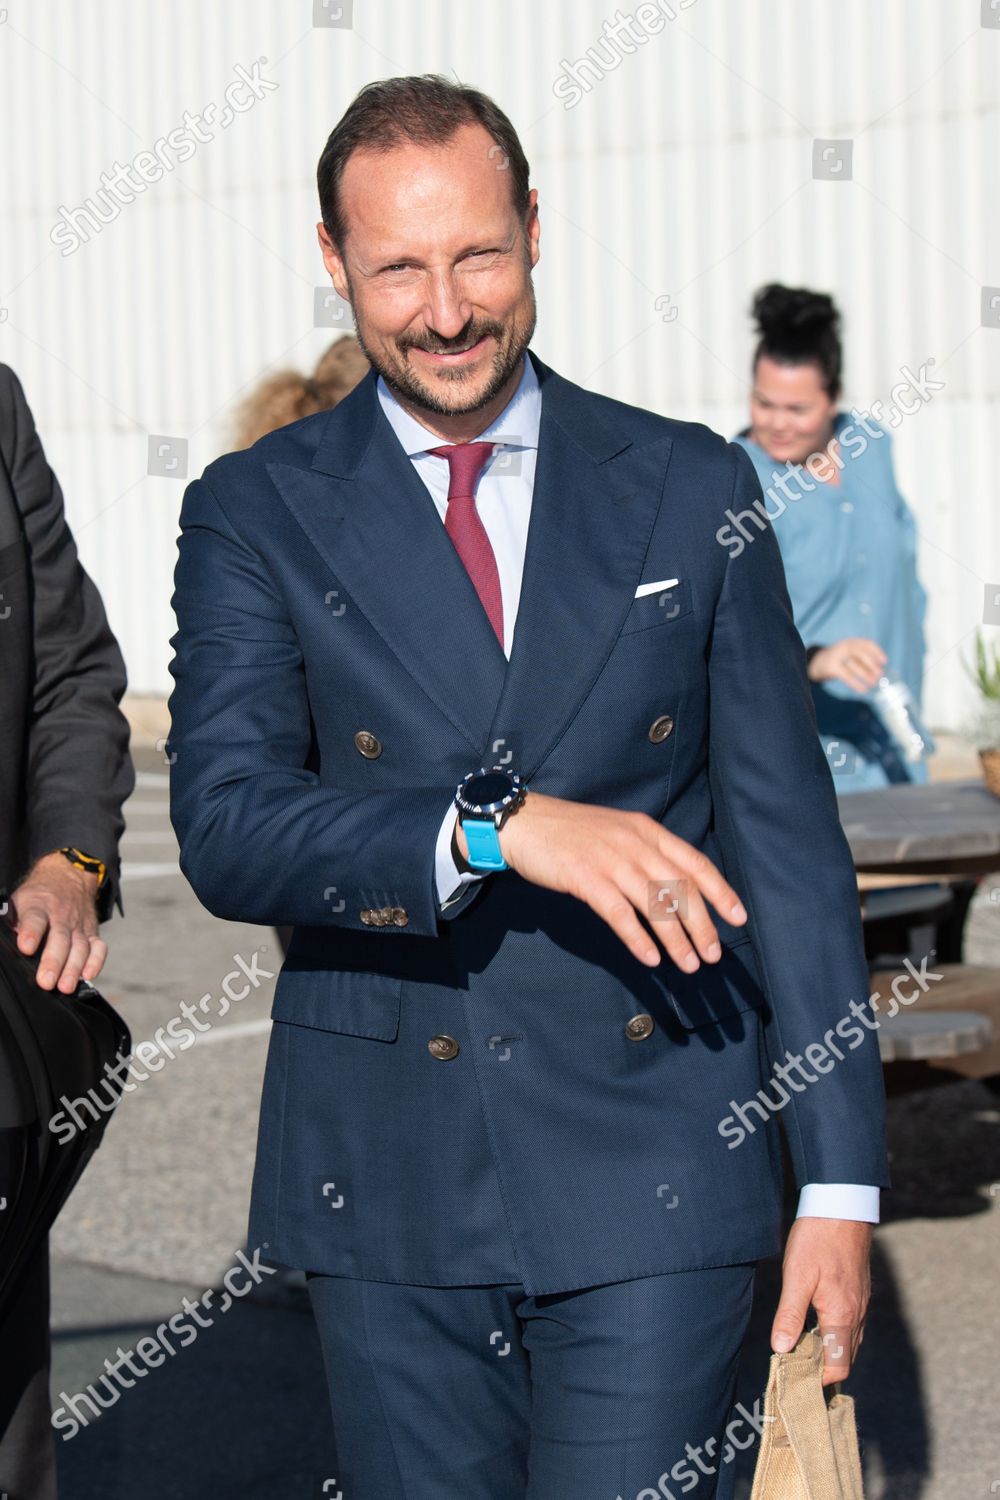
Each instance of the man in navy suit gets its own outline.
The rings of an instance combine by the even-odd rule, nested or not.
[[[825,1381],[843,1378],[859,1346],[868,1297],[868,1250],[886,1170],[883,1086],[862,945],[855,877],[814,721],[804,656],[770,528],[736,560],[714,538],[727,509],[748,509],[761,493],[746,452],[708,430],[593,394],[560,377],[531,351],[539,211],[516,132],[492,100],[439,77],[391,79],[364,88],[329,137],[319,165],[322,253],[336,293],[349,302],[372,374],[333,411],[306,418],[210,465],[185,493],[175,597],[172,811],[184,871],[207,908],[225,919],[295,926],[276,990],[251,1211],[251,1245],[307,1273],[327,1365],[344,1495],[361,1500],[550,1500],[730,1493],[733,1451],[755,1436],[728,1423],[757,1259],[781,1251],[782,1129],[800,1190],[771,1346],[791,1347],[813,1305],[829,1343]]]

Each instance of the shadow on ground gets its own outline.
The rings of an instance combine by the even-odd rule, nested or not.
[[[257,1292],[234,1304],[195,1339],[119,1394],[117,1401],[69,1440],[57,1440],[61,1494],[73,1500],[181,1500],[212,1496],[214,1500],[338,1500],[337,1467],[319,1343],[306,1293],[272,1294],[265,1299]],[[66,1262],[53,1268],[54,1291],[74,1323],[53,1330],[53,1408],[91,1383],[119,1346],[127,1351],[165,1319],[182,1310],[182,1296],[197,1300],[205,1291],[119,1275]]]

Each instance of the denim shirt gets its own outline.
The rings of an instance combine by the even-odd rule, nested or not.
[[[747,450],[755,466],[782,555],[795,622],[805,646],[830,645],[848,636],[873,639],[889,657],[884,670],[906,682],[917,710],[921,711],[926,594],[917,577],[915,521],[894,480],[890,434],[866,416],[865,425],[840,412],[833,423],[843,465],[838,486],[820,480],[801,464],[779,464],[744,431],[734,439]],[[871,691],[862,694],[837,680],[811,684],[818,725],[839,794],[903,781],[926,782],[927,762],[906,763],[883,723]]]

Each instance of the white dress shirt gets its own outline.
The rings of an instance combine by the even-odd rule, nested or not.
[[[483,469],[476,491],[475,505],[496,557],[503,606],[504,652],[509,659],[520,592],[536,465],[542,396],[531,360],[525,357],[522,376],[513,397],[500,415],[474,439],[499,445]],[[427,451],[443,443],[400,405],[380,376],[376,391],[385,416],[433,500],[443,524],[446,517],[450,470],[446,460]],[[812,1216],[879,1222],[879,1190],[876,1186],[848,1184],[806,1184],[800,1191],[797,1217]],[[458,898],[465,884],[484,876],[458,871],[451,853],[451,839],[457,812],[452,805],[446,813],[436,840],[435,875],[438,901],[444,908]]]

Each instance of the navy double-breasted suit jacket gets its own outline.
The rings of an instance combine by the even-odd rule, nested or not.
[[[220,917],[296,928],[277,986],[262,1103],[249,1239],[272,1259],[323,1273],[433,1285],[521,1282],[529,1295],[759,1257],[780,1250],[781,1127],[798,1181],[888,1184],[877,1035],[850,1012],[869,998],[855,878],[820,740],[776,540],[769,527],[735,560],[714,533],[761,494],[748,454],[701,425],[673,421],[578,388],[532,356],[543,393],[538,455],[520,601],[509,664],[426,491],[380,409],[373,374],[334,410],[307,418],[212,463],[185,493],[175,596],[172,811],[184,872],[206,907]],[[434,885],[435,837],[461,776],[498,759],[515,766],[537,792],[648,814],[714,860],[750,912],[743,929],[714,913],[724,957],[686,976],[666,957],[648,970],[582,901],[532,885],[510,869],[472,884],[442,913]],[[787,1076],[784,1105],[770,1069],[820,1043],[829,1065]],[[666,606],[639,585],[676,577]],[[460,1044],[449,1060],[427,1048],[442,1033]],[[633,1040],[626,1025],[637,1014],[653,1018],[650,1033]],[[771,1104],[742,1109],[762,1089]]]

